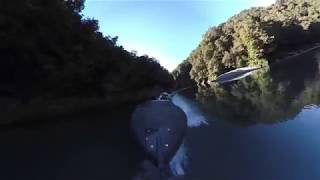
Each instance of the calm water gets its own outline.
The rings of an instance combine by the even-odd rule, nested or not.
[[[320,106],[320,50],[315,50],[299,57],[293,58],[272,66],[270,70],[263,70],[251,76],[234,83],[227,84],[222,86],[214,86],[209,90],[202,90],[193,96],[177,96],[173,101],[186,111],[190,127],[187,134],[186,140],[182,147],[183,151],[178,155],[185,158],[174,159],[175,165],[181,163],[184,171],[179,173],[185,175],[186,179],[205,180],[217,179],[222,180],[299,180],[304,179],[311,180],[320,179]]]
[[[184,110],[188,118],[188,131],[184,141],[170,165],[171,170],[174,175],[180,175],[189,180],[320,180],[320,105],[320,50],[316,50],[303,55],[272,66],[270,70],[261,70],[248,77],[237,82],[218,86],[213,85],[211,89],[199,90],[197,94],[179,95],[175,96],[173,101]],[[61,180],[68,179],[99,180],[106,179],[123,180],[132,179],[131,174],[135,174],[140,163],[143,159],[142,151],[127,137],[133,137],[129,132],[127,123],[131,113],[118,111],[110,115],[109,113],[76,117],[72,117],[72,122],[68,119],[59,122],[40,125],[34,127],[6,128],[0,128],[0,180],[39,180],[48,179]],[[155,180],[158,171],[149,165],[151,180]],[[109,122],[118,122],[111,127]]]

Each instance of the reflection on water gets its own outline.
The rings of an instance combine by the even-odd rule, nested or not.
[[[185,140],[171,162],[168,170],[171,174],[171,178],[176,177],[193,180],[221,179],[226,180],[267,180],[271,179],[282,180],[320,179],[320,135],[319,131],[320,127],[320,50],[315,50],[302,56],[293,58],[284,62],[272,65],[269,69],[263,69],[254,74],[239,81],[218,86],[214,85],[208,90],[199,89],[195,97],[176,95],[172,101],[187,114],[189,128]]]
[[[218,86],[214,86],[209,89],[199,91],[197,95],[197,100],[201,102],[201,108],[206,112],[208,116],[241,125],[250,125],[258,123],[272,123],[291,119],[297,115],[303,107],[312,104],[318,104],[320,101],[319,61],[320,63],[319,53],[312,52],[299,57],[289,59],[284,62],[272,65],[270,70],[260,70],[255,74],[236,82]]]
[[[199,89],[196,98],[192,99],[197,111],[202,112],[201,117],[205,118],[210,125],[189,129],[185,145],[188,149],[188,163],[185,174],[188,179],[200,180],[205,179],[242,180],[266,180],[270,179],[285,180],[320,179],[320,135],[319,131],[320,127],[320,50],[316,50],[301,56],[293,58],[281,63],[272,65],[269,69],[260,70],[256,73],[237,82],[230,83],[220,86],[214,85],[208,90]]]

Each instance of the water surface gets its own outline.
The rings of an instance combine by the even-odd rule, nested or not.
[[[188,119],[188,131],[184,141],[170,165],[171,170],[174,175],[183,175],[185,179],[192,180],[310,180],[320,179],[320,78],[320,49],[308,53],[271,66],[270,70],[266,69],[261,70],[239,81],[218,86],[213,85],[210,89],[200,90],[196,94],[179,95],[172,100],[185,111]],[[144,159],[143,152],[133,141],[127,123],[130,119],[130,112],[117,112],[67,118],[56,123],[51,123],[29,127],[1,128],[0,135],[0,168],[4,171],[0,172],[0,179],[10,180],[77,179],[89,179],[93,180],[106,179],[124,180],[129,179],[138,171],[137,167]],[[109,122],[118,122],[111,126]]]
[[[237,82],[231,83],[221,86],[213,86],[209,89],[199,91],[193,96],[185,96],[196,105],[197,112],[209,123],[196,128],[189,128],[185,143],[186,153],[188,164],[185,168],[185,175],[188,179],[203,180],[215,179],[224,180],[283,180],[320,179],[320,110],[319,106],[320,102],[320,50],[316,50],[287,60],[282,63],[272,65],[269,70],[265,69]]]

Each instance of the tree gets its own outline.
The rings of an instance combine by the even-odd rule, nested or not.
[[[159,64],[157,60],[146,56],[138,56],[127,51],[117,44],[118,37],[105,37],[99,30],[98,20],[83,18],[80,12],[84,7],[84,0],[36,0],[24,1],[18,4],[10,0],[2,0],[0,4],[0,83],[0,95],[11,96],[21,100],[40,98],[49,101],[61,98],[72,97],[94,97],[106,100],[109,104],[116,103],[136,102],[149,97],[141,92],[156,86],[166,89],[173,87],[173,79],[169,72]]]
[[[265,8],[262,7],[245,10],[232,17],[226,22],[211,28],[205,33],[197,48],[191,53],[187,59],[192,66],[190,72],[192,80],[196,81],[200,88],[207,80],[213,80],[219,75],[227,71],[241,67],[250,65],[261,66],[267,66],[286,55],[291,51],[310,46],[319,41],[318,35],[319,29],[316,24],[320,22],[320,13],[318,9],[320,2],[315,0],[307,0],[303,1],[297,0],[287,0],[283,1],[277,1],[278,6],[272,6]]]
[[[84,8],[85,0],[63,0],[68,8],[77,13],[80,13]]]

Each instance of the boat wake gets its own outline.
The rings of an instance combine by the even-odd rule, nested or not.
[[[187,165],[187,149],[184,143],[180,146],[180,147],[177,152],[173,158],[170,163],[170,168],[174,176],[183,175],[185,174],[185,168]]]
[[[175,105],[179,107],[183,110],[187,117],[187,121],[188,127],[198,127],[204,125],[208,125],[208,123],[206,119],[199,109],[197,107],[195,103],[191,100],[181,95],[177,94],[172,98],[172,101]]]

